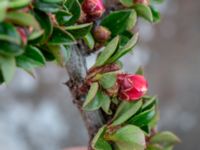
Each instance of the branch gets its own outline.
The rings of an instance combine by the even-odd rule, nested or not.
[[[88,112],[82,110],[82,104],[85,99],[86,94],[82,95],[84,94],[80,91],[80,86],[83,85],[84,79],[86,75],[87,71],[86,65],[85,58],[82,52],[83,50],[83,48],[79,45],[75,45],[71,47],[72,49],[71,59],[69,61],[66,65],[66,68],[69,75],[70,79],[67,83],[67,85],[69,88],[71,92],[73,97],[73,101],[76,105],[80,112],[84,121],[86,128],[87,128],[90,140],[90,142],[98,130],[103,124],[104,120],[102,115],[100,111]],[[88,148],[91,149],[91,148],[92,147]]]

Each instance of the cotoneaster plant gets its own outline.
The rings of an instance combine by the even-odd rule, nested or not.
[[[133,51],[138,39],[139,33],[134,30],[136,26],[138,18],[142,18],[151,23],[157,23],[160,19],[160,13],[155,9],[154,4],[163,2],[160,0],[63,0],[0,0],[0,84],[4,83],[9,84],[15,74],[16,68],[20,68],[34,76],[34,69],[45,66],[47,61],[54,61],[62,67],[67,69],[70,79],[66,84],[69,88],[73,97],[73,101],[79,109],[89,133],[90,139],[88,149],[93,150],[172,150],[174,145],[180,141],[173,133],[166,131],[162,132],[158,132],[156,127],[159,116],[157,102],[157,97],[147,95],[148,87],[148,83],[144,76],[143,71],[140,66],[137,72],[133,73],[128,73],[123,71],[123,65],[120,59],[125,55]],[[95,64],[91,68],[87,68],[85,61],[87,56],[99,50]]]

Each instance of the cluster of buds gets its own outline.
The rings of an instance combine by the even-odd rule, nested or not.
[[[92,68],[89,72],[88,77],[87,75],[86,81],[88,85],[91,85],[92,82],[96,82],[99,80],[98,76],[104,73],[113,72],[113,70],[116,74],[116,83],[111,88],[107,89],[105,89],[105,91],[108,95],[112,97],[116,97],[116,96],[121,100],[132,101],[136,101],[138,100],[145,95],[148,89],[148,84],[144,76],[142,75],[131,74],[127,74],[121,73],[120,68],[117,64],[109,64],[102,67]]]
[[[87,18],[87,20],[92,21],[97,19],[101,17],[105,11],[105,8],[103,4],[102,0],[84,0],[82,4],[82,6],[83,14],[84,12]]]
[[[134,3],[138,4],[142,4],[146,6],[149,6],[150,4],[150,0],[133,0]]]

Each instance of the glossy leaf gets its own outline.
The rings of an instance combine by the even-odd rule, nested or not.
[[[161,17],[159,11],[154,8],[152,5],[151,7],[150,7],[152,12],[153,18],[153,22],[157,23],[158,22],[160,21]]]
[[[32,0],[10,0],[9,3],[9,8],[13,9],[20,8],[27,6],[31,1]]]
[[[131,51],[137,42],[138,40],[138,33],[134,34],[134,35],[126,44],[126,45],[121,48],[120,47],[118,51],[117,49],[117,51],[108,61],[108,63],[112,63],[116,61],[126,54]]]
[[[132,117],[128,122],[130,124],[132,124],[140,127],[148,125],[148,123],[152,120],[156,113],[155,108],[154,106],[152,109],[142,112],[137,115]]]
[[[62,9],[62,6],[56,3],[47,3],[43,2],[40,0],[34,0],[35,2],[34,3],[34,7],[42,11],[44,11],[48,13],[55,13]]]
[[[104,139],[104,135],[106,130],[106,127],[104,126],[102,127],[101,127],[95,136],[92,141],[92,148],[95,150],[112,150],[112,148],[110,144]]]
[[[8,0],[1,0],[0,3],[0,22],[3,21],[6,15],[6,13],[9,2]]]
[[[131,102],[123,101],[119,106],[113,118],[113,121],[111,125],[113,126],[122,124],[123,123],[133,116],[141,107],[142,106],[142,102],[140,101],[135,102]]]
[[[113,37],[114,36],[115,36],[125,31],[125,30],[129,30],[134,27],[134,26],[136,22],[137,18],[135,10],[131,9],[127,9],[129,10],[124,10],[116,11],[112,12],[102,20],[101,25],[107,28],[111,31]]]
[[[127,125],[119,129],[114,133],[113,134],[108,136],[108,139],[114,142],[120,150],[134,150],[132,149],[140,150],[144,150],[146,145],[145,138],[143,131],[139,128],[133,125]]]
[[[58,64],[62,67],[64,67],[64,66],[69,59],[71,54],[71,52],[69,48],[63,45],[52,45],[48,46],[49,51],[52,53],[56,60]]]
[[[4,83],[4,79],[0,68],[0,85]]]
[[[1,41],[0,39],[0,44],[1,42],[0,47],[0,53],[7,56],[17,56],[23,53],[24,51],[25,50],[21,48],[21,46],[5,41]]]
[[[110,109],[110,106],[111,102],[110,97],[103,92],[100,92],[99,98],[101,102],[101,107],[105,113],[108,113],[106,114],[111,115],[112,113]]]
[[[42,0],[43,2],[52,3],[58,3],[64,1],[62,0]]]
[[[119,0],[124,6],[129,7],[133,5],[133,0]]]
[[[112,55],[116,50],[119,42],[119,36],[116,37],[106,45],[106,46],[99,56],[96,61],[95,66],[101,66],[105,64],[106,62]]]
[[[44,57],[40,50],[37,48],[33,46],[27,46],[26,50],[24,54],[25,55],[30,58],[34,60],[35,61],[39,62],[41,65],[45,65],[46,62]]]
[[[70,45],[75,43],[75,39],[74,38],[70,33],[59,28],[54,28],[53,31],[52,35],[48,42],[49,45],[59,45],[61,44],[66,45]]]
[[[180,142],[180,140],[177,136],[170,132],[166,131],[158,133],[157,134],[153,136],[150,140],[150,143],[155,144],[160,144],[165,147],[171,146]]]
[[[154,97],[150,97],[146,99],[145,97],[144,99],[144,103],[142,107],[142,111],[144,111],[150,109],[155,106],[155,105],[157,101],[157,100],[156,96],[152,96]]]
[[[37,9],[34,9],[34,15],[35,17],[39,23],[41,27],[44,31],[44,34],[39,39],[35,41],[35,43],[39,42],[41,43],[45,43],[51,35],[53,31],[53,26],[48,14],[44,12]]]
[[[93,102],[92,101],[95,97],[99,88],[99,86],[97,82],[94,82],[91,86],[89,91],[88,92],[86,99],[83,105],[83,107],[86,107],[89,103]]]
[[[65,29],[70,33],[77,39],[79,39],[87,35],[90,31],[92,27],[92,24],[90,23],[86,23],[88,24],[75,25],[66,27]]]
[[[43,55],[39,49],[35,47],[31,46],[28,46],[26,49],[25,53],[24,54],[17,57],[16,58],[16,62],[18,67],[22,68],[27,71],[30,70],[34,69],[35,68],[44,66],[45,62],[45,59]]]
[[[7,12],[6,18],[7,20],[15,24],[22,26],[30,26],[37,29],[40,29],[40,27],[37,21],[33,15],[27,13],[21,12],[9,12],[8,14]]]
[[[114,86],[116,82],[117,78],[116,80],[116,73],[105,73],[103,74],[102,74],[100,79],[99,82],[104,89],[108,89]]]
[[[93,49],[95,44],[94,38],[93,37],[90,31],[88,34],[83,37],[83,39],[85,43],[89,48],[89,49]]]
[[[7,84],[12,80],[15,73],[16,67],[15,58],[13,57],[0,56],[0,69],[4,80]]]
[[[80,4],[78,0],[69,0],[65,1],[64,5],[72,15],[72,17],[69,21],[64,24],[66,25],[72,25],[79,19],[81,12],[81,8]]]
[[[134,7],[135,11],[136,9],[137,15],[138,15],[142,17],[150,22],[153,22],[153,15],[151,10],[149,6],[147,6],[140,4],[135,4]]]
[[[65,10],[61,10],[57,12],[56,15],[56,19],[59,24],[60,25],[64,25],[72,18],[72,14]]]

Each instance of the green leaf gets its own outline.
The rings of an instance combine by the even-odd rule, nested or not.
[[[163,150],[163,149],[160,145],[156,144],[158,145],[154,145],[150,144],[152,145],[148,145],[146,150]]]
[[[30,26],[36,29],[40,29],[40,27],[37,21],[33,15],[27,13],[21,12],[14,12],[12,11],[8,13],[7,12],[6,19],[9,21],[15,24],[22,26]]]
[[[34,0],[34,4],[33,2],[35,8],[40,9],[38,10],[44,11],[48,13],[55,13],[62,9],[62,6],[60,4],[54,3],[47,3],[43,2],[40,0]]]
[[[148,125],[148,123],[152,120],[156,113],[155,108],[154,106],[153,108],[152,108],[149,110],[142,112],[137,115],[132,117],[128,122],[130,124],[132,124],[140,127]]]
[[[144,111],[150,109],[155,106],[156,102],[157,104],[157,100],[156,96],[152,96],[154,97],[150,97],[146,99],[145,97],[144,100],[145,101],[142,107],[142,111]]]
[[[8,56],[17,56],[23,53],[24,52],[24,48],[23,50],[22,47],[16,44],[15,44],[5,41],[0,40],[0,44],[1,42],[0,47],[0,54],[2,54]]]
[[[113,72],[109,73],[106,73],[102,74],[100,79],[99,82],[104,89],[108,89],[113,87],[115,85],[117,78],[116,77],[116,73],[111,73]]]
[[[72,18],[68,21],[64,24],[66,25],[73,25],[75,22],[76,24],[76,22],[79,18],[81,14],[81,6],[78,0],[69,0],[65,1],[64,5],[72,15]]]
[[[33,13],[35,17],[39,23],[41,27],[44,31],[44,33],[40,38],[33,42],[37,43],[40,42],[40,43],[44,43],[48,40],[51,35],[53,31],[53,27],[52,23],[48,14],[44,12],[37,9],[34,9],[34,13]]]
[[[150,6],[152,13],[153,17],[153,21],[154,23],[158,23],[160,21],[161,17],[159,11],[157,10],[152,6]]]
[[[15,58],[13,57],[0,56],[0,68],[2,69],[0,69],[4,80],[7,84],[12,80],[15,73],[16,67]]]
[[[144,75],[144,71],[142,67],[139,67],[136,72],[135,74],[140,75]]]
[[[143,131],[139,128],[133,125],[127,125],[119,129],[114,133],[112,135],[108,135],[108,139],[114,142],[120,150],[132,150],[134,149],[139,150],[144,150],[146,145],[145,138]]]
[[[146,6],[142,4],[135,4],[134,7],[135,11],[136,9],[137,14],[150,22],[153,22],[153,15],[151,10],[149,6]]]
[[[88,32],[88,34],[83,37],[83,39],[86,44],[89,48],[89,49],[93,49],[95,45],[95,42],[93,37],[91,33],[92,32]]]
[[[35,61],[36,61],[42,65],[45,65],[46,61],[43,55],[39,49],[33,46],[30,46],[30,45],[26,47],[26,50],[24,54],[25,55],[30,58],[34,60]]]
[[[29,71],[35,68],[44,66],[46,61],[45,60],[44,56],[43,55],[39,49],[35,47],[31,46],[27,46],[26,50],[24,54],[17,57],[16,58],[16,62],[18,67],[25,69],[23,70]]]
[[[64,1],[62,0],[42,0],[43,2],[52,3],[58,3]]]
[[[106,127],[104,126],[102,127],[101,127],[95,136],[92,141],[92,148],[95,150],[112,150],[112,148],[110,144],[104,139],[104,135],[106,130]]]
[[[61,44],[66,45],[70,45],[75,43],[75,39],[74,38],[70,33],[59,28],[57,28],[55,27],[53,31],[52,35],[48,42],[49,45],[59,45]]]
[[[112,113],[110,109],[110,106],[111,102],[110,97],[101,91],[100,93],[101,93],[99,97],[99,98],[101,102],[101,107],[105,113],[107,113],[109,115],[113,114]]]
[[[1,0],[0,3],[0,22],[3,21],[6,15],[7,8],[9,3],[8,0]]]
[[[131,7],[133,4],[133,0],[119,0],[123,5],[127,7]]]
[[[101,101],[102,96],[102,92],[100,91],[99,91],[95,94],[97,95],[93,98],[95,99],[92,99],[92,101],[84,107],[83,106],[83,110],[87,111],[91,111],[98,110],[102,105],[102,99]]]
[[[84,24],[69,26],[65,28],[69,33],[70,33],[77,39],[79,39],[87,35],[90,31],[92,27],[92,23],[86,23],[88,24]]]
[[[19,45],[21,44],[21,40],[19,39],[21,39],[19,34],[18,33],[16,29],[13,25],[6,23],[0,23],[0,40],[1,40],[13,43]]]
[[[133,102],[129,102],[123,101],[119,106],[113,118],[113,121],[111,125],[113,126],[122,124],[123,123],[133,116],[140,108],[142,106],[142,102],[140,101]]]
[[[180,142],[180,140],[177,136],[172,133],[168,131],[166,131],[158,133],[155,135],[150,139],[150,143],[155,144],[160,144],[165,147],[167,147],[171,146]]]
[[[113,37],[125,31],[125,30],[129,30],[134,27],[134,26],[136,23],[137,18],[135,10],[131,9],[127,9],[129,10],[124,10],[116,11],[112,12],[102,20],[101,25],[107,28],[111,31]]]
[[[9,3],[9,8],[12,9],[21,8],[26,6],[32,1],[30,0],[10,0]]]
[[[66,46],[62,45],[49,45],[48,48],[48,50],[52,53],[56,60],[58,64],[62,67],[64,67],[66,63],[69,59],[71,54],[71,49]]]
[[[116,61],[126,54],[131,51],[136,44],[138,40],[138,33],[135,33],[137,34],[133,34],[135,35],[125,44],[126,45],[121,48],[118,49],[120,50],[116,50],[118,51],[109,59],[107,63],[112,63]]]
[[[96,67],[104,65],[106,62],[112,55],[116,50],[119,42],[119,36],[117,36],[111,41],[110,41],[101,53],[97,59],[95,65]]]
[[[96,82],[92,83],[92,84],[89,91],[88,92],[86,99],[83,105],[83,107],[86,107],[89,103],[93,102],[92,101],[95,97],[99,88],[99,84]]]
[[[0,85],[4,83],[4,79],[0,68]]]
[[[57,12],[56,15],[56,19],[59,24],[59,25],[63,25],[69,21],[72,17],[72,14],[65,10],[61,10]]]

